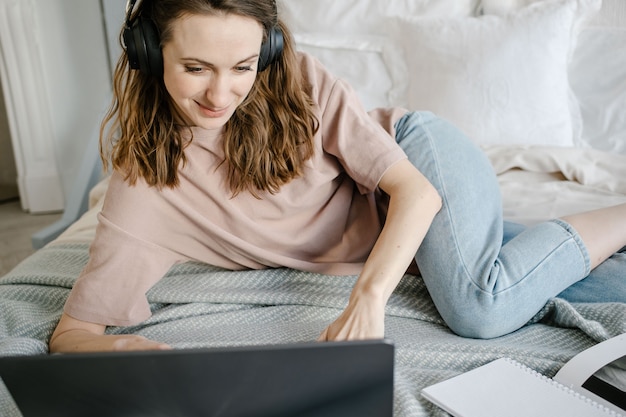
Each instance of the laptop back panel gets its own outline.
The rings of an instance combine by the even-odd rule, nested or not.
[[[0,358],[0,376],[25,417],[79,417],[106,417],[248,416],[261,417],[302,416],[306,417],[329,416],[391,416],[393,405],[393,345],[383,341],[311,343],[267,346],[114,353],[73,354]]]

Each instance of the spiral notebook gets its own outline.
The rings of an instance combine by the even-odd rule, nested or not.
[[[423,396],[455,417],[522,417],[536,416],[567,417],[618,417],[623,415],[573,390],[568,387],[533,370],[520,363],[508,358],[502,358],[452,378],[428,387],[422,390]]]

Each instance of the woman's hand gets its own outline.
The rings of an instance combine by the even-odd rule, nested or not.
[[[338,318],[323,331],[317,341],[337,341],[371,339],[382,339],[384,335],[385,302],[379,297],[374,296],[358,295],[353,293],[347,307]]]
[[[88,352],[103,351],[159,350],[163,350],[172,349],[169,345],[162,343],[153,341],[141,336],[133,335],[105,335],[104,333],[106,326],[77,320],[67,315],[63,314],[50,340],[49,345],[50,353]]]
[[[390,167],[380,181],[379,186],[390,198],[385,224],[370,254],[352,291],[348,305],[339,318],[324,330],[319,340],[342,340],[380,338],[384,337],[384,312],[386,303],[411,263],[434,217],[441,207],[442,201],[436,190],[420,172],[407,160],[403,160]]]

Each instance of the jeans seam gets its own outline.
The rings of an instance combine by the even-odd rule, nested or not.
[[[544,262],[565,245],[573,241],[576,243],[579,248],[578,243],[574,237],[570,235],[571,236],[567,237],[555,247],[548,253],[530,270],[523,276],[512,285],[499,291],[490,291],[483,289],[479,287],[479,290],[489,295],[495,296],[503,294],[509,291],[514,289],[520,285],[524,283],[528,276],[534,273]],[[583,252],[581,252],[582,257],[585,265],[585,270],[588,271],[588,263],[585,257]],[[584,276],[588,275],[588,272],[585,272]]]
[[[582,239],[576,230],[568,223],[560,219],[553,219],[549,221],[560,226],[570,235],[571,239],[575,242],[580,253],[585,265],[585,269],[584,276],[588,276],[591,271],[591,262],[589,254],[587,249]]]
[[[454,240],[455,248],[465,275],[472,284],[481,291],[484,291],[469,272],[467,265],[462,253],[459,249],[460,245],[457,239],[456,227],[454,218],[449,210],[450,205],[448,203],[447,194],[445,184],[441,175],[441,169],[439,163],[439,156],[436,148],[432,144],[433,140],[433,136],[427,125],[436,120],[434,118],[425,122],[422,115],[418,112],[414,113],[419,116],[421,123],[419,125],[426,134],[431,151],[438,157],[432,159],[435,165],[437,178],[441,186],[442,191],[444,191],[441,196],[442,200],[442,209],[445,209],[447,214],[452,231],[452,235]]]

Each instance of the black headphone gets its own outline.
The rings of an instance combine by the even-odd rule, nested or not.
[[[149,76],[161,76],[163,72],[163,61],[158,30],[152,20],[139,14],[131,20],[132,13],[137,0],[128,0],[126,7],[126,18],[123,33],[123,43],[131,69],[138,69]],[[283,32],[275,26],[268,31],[267,39],[262,43],[260,53],[258,65],[258,72],[263,71],[281,56],[283,49]]]

